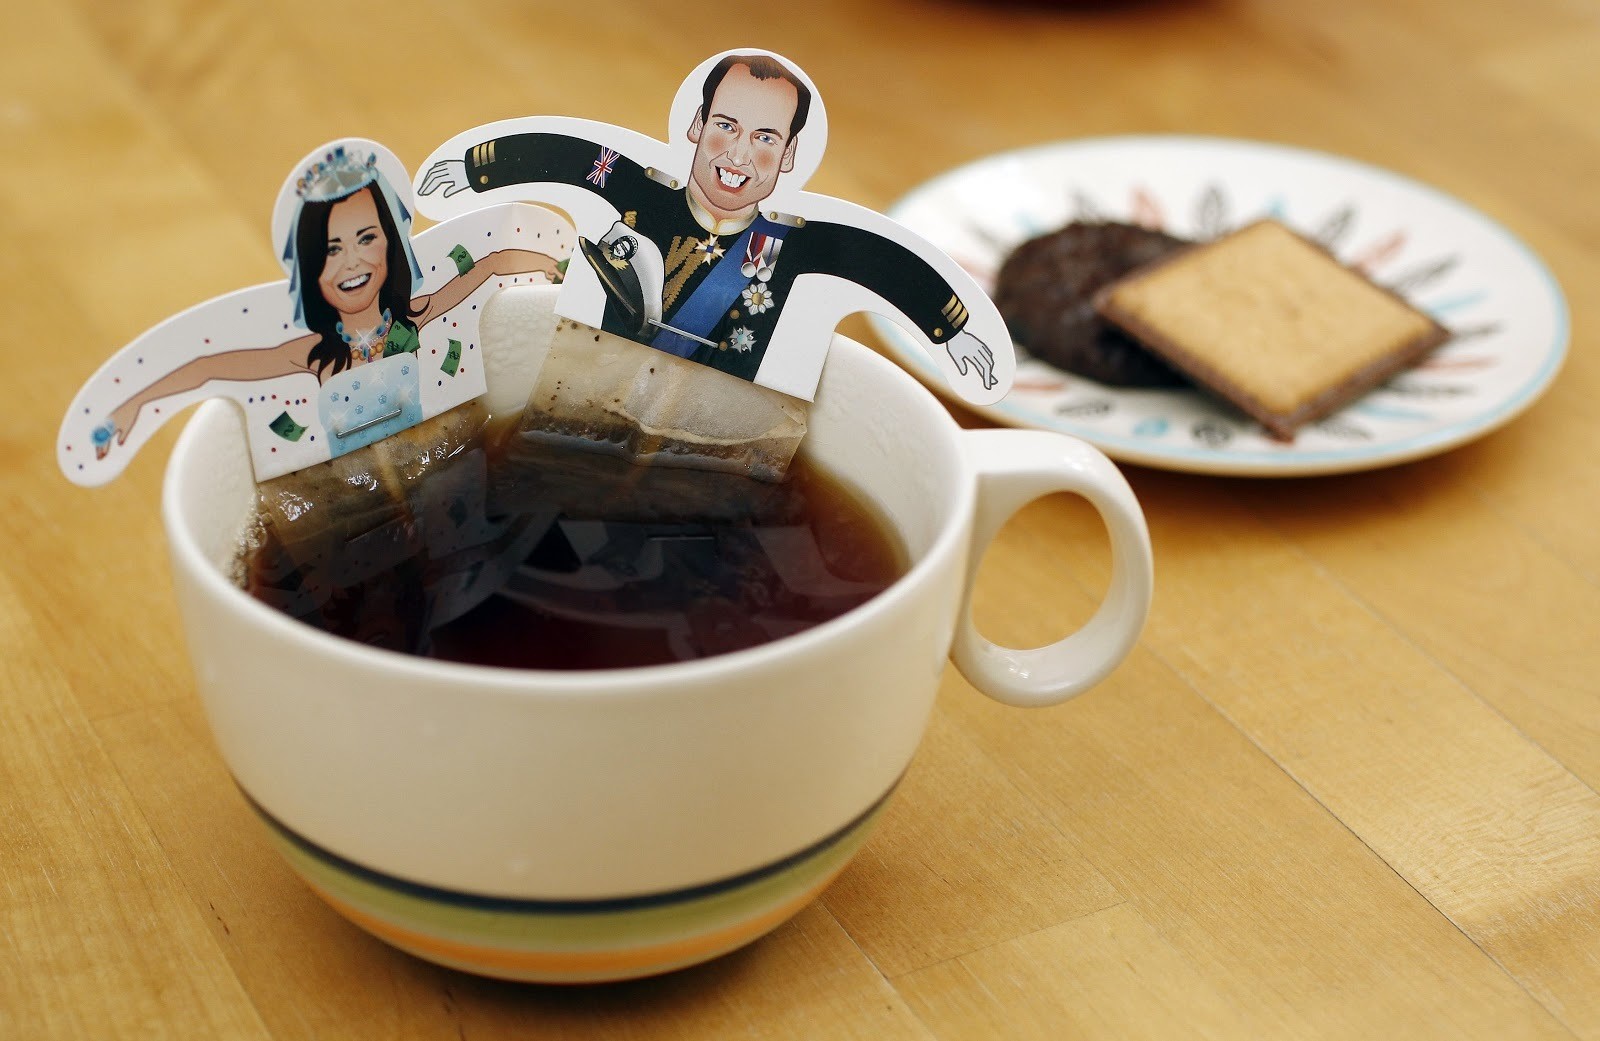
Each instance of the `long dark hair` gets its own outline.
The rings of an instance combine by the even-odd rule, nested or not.
[[[322,337],[308,352],[306,366],[314,367],[320,380],[324,369],[331,365],[333,375],[351,366],[350,349],[336,329],[340,314],[323,298],[319,283],[327,258],[327,239],[331,208],[353,194],[340,199],[303,204],[295,234],[299,269],[298,276],[306,328]],[[412,273],[404,242],[391,214],[390,207],[374,183],[357,190],[371,192],[387,244],[387,276],[379,291],[379,308],[389,310],[394,320],[415,331],[416,327],[410,320],[423,312],[411,310]]]

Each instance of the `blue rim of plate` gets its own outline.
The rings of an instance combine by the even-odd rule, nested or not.
[[[1476,223],[1539,277],[1548,296],[1553,329],[1539,366],[1523,383],[1481,412],[1381,445],[1332,450],[1282,449],[1222,452],[1202,447],[1155,446],[1136,436],[1118,435],[1011,403],[1010,398],[988,406],[961,405],[1002,425],[1058,431],[1084,439],[1120,462],[1169,470],[1227,476],[1264,477],[1311,476],[1352,472],[1401,464],[1452,449],[1500,428],[1531,406],[1552,383],[1566,357],[1570,340],[1570,311],[1559,283],[1539,255],[1501,224],[1442,190],[1384,168],[1330,153],[1272,142],[1198,135],[1114,135],[1063,140],[997,153],[946,171],[912,189],[889,207],[886,214],[928,239],[928,231],[905,219],[905,211],[924,198],[996,165],[1023,162],[1076,149],[1163,146],[1237,149],[1326,164],[1426,196],[1461,220]],[[891,319],[869,313],[868,322],[891,356],[938,393],[951,399],[941,371],[925,350]],[[1198,390],[1139,391],[1143,394],[1196,395]],[[1118,388],[1101,387],[1110,397],[1125,393]],[[1031,220],[1021,213],[1021,224]]]

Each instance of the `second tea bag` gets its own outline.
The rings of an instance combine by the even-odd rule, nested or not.
[[[558,320],[519,425],[519,434],[588,443],[641,463],[736,473],[766,481],[781,480],[806,431],[808,403],[641,344],[564,318]]]
[[[487,515],[488,466],[484,437],[490,414],[481,402],[472,401],[364,448],[323,463],[261,483],[247,586],[254,595],[322,629],[394,650],[423,651],[429,628],[462,613],[492,593],[533,543]]]

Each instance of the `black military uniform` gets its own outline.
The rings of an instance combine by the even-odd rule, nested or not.
[[[969,313],[948,282],[920,257],[894,241],[860,228],[773,213],[720,223],[702,209],[677,181],[594,142],[561,134],[516,134],[474,146],[465,157],[469,185],[479,193],[507,185],[552,182],[588,188],[612,203],[626,225],[658,246],[664,265],[661,311],[663,323],[715,343],[715,348],[654,327],[632,338],[750,381],[755,378],[796,278],[806,274],[829,274],[858,284],[883,298],[913,320],[933,343],[944,344],[963,328]]]

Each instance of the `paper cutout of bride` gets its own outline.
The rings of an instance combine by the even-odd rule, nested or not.
[[[412,237],[410,177],[395,155],[373,140],[345,139],[322,146],[298,163],[279,194],[272,229],[288,279],[217,297],[162,322],[119,351],[86,383],[68,411],[58,441],[58,461],[70,480],[93,486],[113,479],[157,428],[187,405],[207,397],[229,397],[242,409],[257,480],[266,480],[361,448],[485,393],[477,320],[486,296],[505,284],[561,280],[561,265],[576,238],[569,224],[552,212],[528,205],[497,205],[448,221]]]

